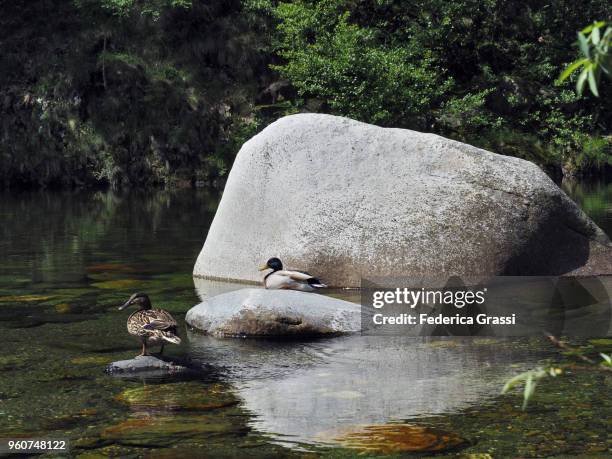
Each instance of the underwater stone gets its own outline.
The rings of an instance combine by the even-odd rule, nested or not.
[[[212,436],[231,435],[237,435],[246,433],[244,428],[240,424],[241,420],[239,416],[221,417],[217,415],[203,414],[186,414],[176,415],[163,415],[129,418],[117,424],[105,428],[101,433],[100,437],[104,440],[111,440],[122,445],[132,445],[142,447],[166,447],[173,444],[180,444],[189,439],[207,439]]]
[[[437,453],[468,446],[469,442],[455,433],[442,431],[418,425],[411,424],[390,423],[381,425],[359,426],[354,431],[348,430],[328,441],[339,443],[346,448],[361,450],[364,452],[384,454],[413,453]]]
[[[239,401],[228,387],[220,384],[203,384],[199,382],[187,382],[160,384],[144,385],[126,389],[115,397],[117,401],[129,405],[132,411],[146,413],[152,410],[159,412],[166,411],[208,411],[236,405]]]
[[[254,337],[277,336],[318,336],[357,332],[361,330],[361,314],[359,305],[345,301],[317,294],[286,290],[271,290],[248,288],[214,296],[195,306],[187,312],[185,319],[190,326],[201,331],[218,336]]]
[[[341,117],[321,114],[300,114],[281,118],[244,144],[236,158],[212,225],[194,268],[194,276],[244,281],[261,281],[256,267],[274,255],[281,258],[286,266],[309,271],[330,286],[359,287],[361,278],[384,276],[421,276],[560,275],[564,274],[587,275],[612,273],[612,247],[608,238],[538,166],[522,159],[500,155],[435,135],[400,129],[387,129]]]

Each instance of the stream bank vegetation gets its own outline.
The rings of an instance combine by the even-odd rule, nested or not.
[[[609,20],[607,2],[553,0],[529,2],[420,0],[410,3],[398,0],[339,0],[282,2],[274,0],[157,0],[146,2],[130,0],[0,0],[0,173],[0,187],[147,186],[221,185],[242,142],[281,116],[302,111],[328,112],[375,124],[433,132],[508,155],[519,156],[568,175],[606,172],[612,163],[611,98],[593,94],[590,74],[568,72],[565,82],[555,84],[562,69],[581,56],[575,33],[594,19]],[[590,52],[607,36],[598,27],[584,33]],[[577,80],[591,87],[582,97],[572,88]],[[601,66],[592,73],[595,79],[606,70]],[[601,77],[599,93],[610,83]]]
[[[509,379],[500,392],[504,395],[516,387],[523,386],[523,396],[522,411],[526,410],[530,401],[534,396],[538,383],[545,378],[561,376],[567,370],[571,372],[580,370],[612,372],[612,339],[603,338],[599,339],[592,339],[580,346],[573,346],[548,333],[544,334],[552,344],[559,349],[568,362],[552,364],[546,367],[540,367],[523,372]],[[596,357],[589,355],[597,353]]]

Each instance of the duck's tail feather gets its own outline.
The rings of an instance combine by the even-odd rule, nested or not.
[[[319,279],[314,277],[310,277],[307,281],[309,286],[316,288],[326,288],[327,286],[326,284],[322,283]]]
[[[170,343],[176,344],[180,344],[182,342],[181,341],[180,337],[179,337],[174,334],[170,332],[162,332],[161,335],[162,339]]]

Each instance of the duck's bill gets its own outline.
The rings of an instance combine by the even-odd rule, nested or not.
[[[122,305],[118,307],[118,311],[119,309],[120,311],[124,309],[130,305],[130,302],[129,301],[127,302]]]
[[[269,269],[268,265],[266,264],[259,266],[258,270],[261,271],[268,269]]]

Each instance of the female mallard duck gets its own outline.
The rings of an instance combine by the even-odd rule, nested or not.
[[[154,345],[161,344],[160,356],[163,352],[165,342],[176,344],[180,344],[181,340],[177,335],[177,322],[167,311],[160,309],[152,309],[149,297],[143,293],[135,293],[130,297],[128,301],[117,309],[122,310],[131,305],[138,305],[140,308],[129,316],[127,322],[127,329],[130,334],[137,337],[142,342],[142,351],[141,356],[148,355],[147,350],[147,344]]]
[[[310,292],[320,288],[328,287],[317,278],[306,272],[293,270],[283,270],[283,265],[280,259],[276,258],[270,258],[265,264],[258,269],[261,271],[269,269],[273,270],[265,276],[263,281],[265,289],[289,289]]]

